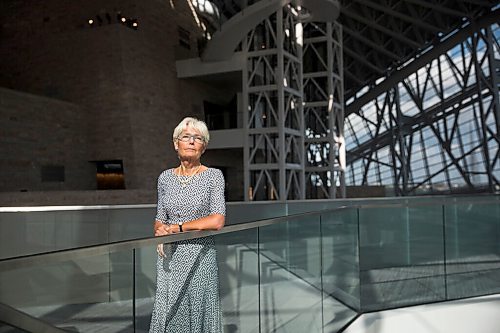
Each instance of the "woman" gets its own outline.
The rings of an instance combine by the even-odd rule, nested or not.
[[[157,265],[157,287],[150,328],[150,332],[168,332],[183,333],[208,332],[212,333],[222,332],[222,325],[218,286],[218,272],[214,242],[212,236],[197,239],[182,241],[171,244],[160,244],[157,249],[158,254]],[[205,123],[194,118],[189,117],[182,120],[175,129],[173,135],[174,146],[180,160],[180,166],[162,172],[158,179],[158,202],[156,219],[154,223],[155,236],[160,236],[189,231],[202,230],[220,230],[225,224],[224,179],[221,171],[201,164],[200,159],[206,148],[209,141],[209,133]]]

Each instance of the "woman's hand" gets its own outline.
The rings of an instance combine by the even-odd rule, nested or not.
[[[160,224],[155,227],[155,236],[162,236],[169,235],[170,233],[170,225],[168,224]]]
[[[174,234],[180,232],[180,228],[179,225],[175,224],[164,224],[160,223],[160,224],[155,225],[155,236],[162,236]]]
[[[157,236],[162,236],[169,235],[173,233],[174,233],[175,228],[170,224],[165,224],[160,221],[156,220],[154,224],[154,235]]]
[[[158,244],[157,247],[157,252],[160,257],[165,257],[164,249],[163,248],[163,244]]]

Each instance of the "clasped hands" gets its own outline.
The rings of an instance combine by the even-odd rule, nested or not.
[[[155,228],[155,236],[163,236],[178,233],[180,232],[180,229],[178,225],[174,224],[163,224]]]
[[[180,229],[178,225],[172,224],[161,224],[155,228],[155,236],[163,236],[173,234],[180,232]],[[160,257],[165,257],[164,248],[163,249],[163,244],[158,244],[157,247],[157,252]]]

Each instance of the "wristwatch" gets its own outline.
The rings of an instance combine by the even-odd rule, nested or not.
[[[182,229],[183,222],[182,222],[178,223],[178,224],[180,232],[183,232],[183,227]]]

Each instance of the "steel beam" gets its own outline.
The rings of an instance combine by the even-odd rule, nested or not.
[[[356,112],[364,105],[392,87],[434,59],[447,51],[470,36],[475,31],[485,28],[498,21],[498,9],[490,14],[486,15],[476,22],[468,25],[450,36],[441,40],[442,41],[435,45],[426,52],[409,62],[406,66],[402,66],[391,73],[380,83],[370,88],[370,90],[354,100],[353,102],[346,106],[346,116]]]
[[[484,191],[493,192],[500,190],[500,145],[498,109],[499,90],[497,73],[499,65],[495,55],[500,49],[498,41],[489,26],[473,32],[469,37],[454,46],[453,50],[438,56],[429,63],[410,74],[356,113],[346,119],[352,136],[348,163],[354,184],[370,185],[374,181],[379,182],[383,179],[382,172],[392,171],[392,184],[397,195],[409,195],[428,187],[440,186],[450,192],[457,189],[470,192]],[[380,161],[378,152],[390,149],[390,157]],[[362,168],[362,178],[354,179],[354,166]]]

